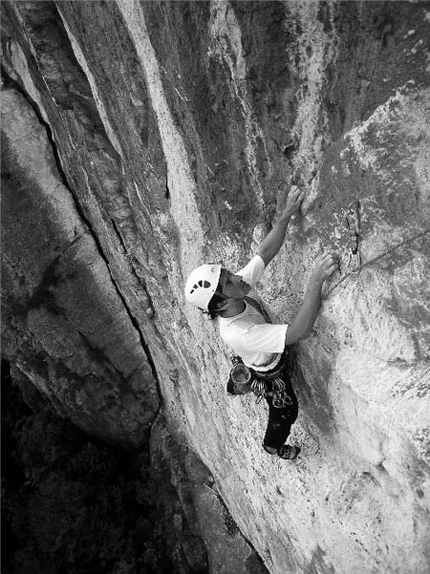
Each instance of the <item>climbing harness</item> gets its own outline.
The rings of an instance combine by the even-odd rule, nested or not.
[[[282,374],[284,365],[282,360],[282,367],[277,372],[276,377],[274,373],[270,375],[254,372],[254,379],[251,384],[251,388],[256,397],[256,405],[264,398],[272,397],[272,405],[276,408],[284,408],[288,406],[293,406],[293,402],[286,390],[286,383],[278,376]]]
[[[266,373],[258,371],[244,365],[241,358],[237,355],[233,355],[231,358],[233,365],[229,375],[229,379],[227,385],[227,390],[230,394],[237,395],[247,394],[253,392],[256,397],[256,405],[263,399],[271,397],[273,407],[278,408],[284,408],[294,404],[286,389],[286,385],[282,377],[285,367],[286,355],[284,354],[276,368]]]

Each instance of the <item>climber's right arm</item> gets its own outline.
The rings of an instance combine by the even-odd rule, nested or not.
[[[311,332],[318,314],[321,302],[321,292],[324,281],[329,278],[339,265],[334,255],[329,253],[319,257],[311,276],[305,295],[303,303],[298,313],[293,321],[289,325],[286,335],[286,346],[307,338]]]
[[[257,253],[263,260],[266,267],[279,251],[284,242],[288,225],[292,215],[299,211],[300,207],[305,195],[304,191],[294,186],[290,190],[287,200],[286,205],[280,217],[258,248]]]

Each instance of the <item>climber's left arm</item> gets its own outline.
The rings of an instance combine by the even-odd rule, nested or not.
[[[330,253],[325,253],[318,258],[308,284],[303,303],[298,313],[289,326],[286,335],[286,345],[290,345],[299,341],[306,339],[310,334],[312,330],[318,314],[321,302],[321,293],[324,282],[339,268],[337,255]]]
[[[279,251],[285,239],[286,232],[291,216],[298,211],[303,200],[304,196],[304,191],[294,186],[290,190],[285,207],[280,217],[258,248],[257,253],[263,260],[266,267]]]

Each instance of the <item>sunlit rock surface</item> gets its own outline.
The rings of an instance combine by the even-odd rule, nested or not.
[[[22,385],[34,383],[63,413],[89,432],[132,449],[143,443],[160,407],[173,435],[201,458],[235,521],[271,573],[427,573],[430,568],[430,235],[430,5],[425,2],[141,2],[114,0],[107,2],[2,2],[2,107],[3,351]],[[213,323],[184,303],[183,283],[191,268],[204,261],[220,261],[233,271],[248,259],[281,208],[292,180],[307,188],[302,216],[291,223],[285,245],[258,287],[283,322],[291,320],[299,306],[317,253],[332,249],[340,255],[340,271],[326,286],[324,303],[312,337],[299,345],[294,380],[302,411],[293,434],[303,447],[302,457],[293,465],[270,458],[260,449],[267,413],[252,397],[230,398],[224,390],[230,362]],[[214,558],[212,572],[227,572]],[[354,210],[360,226],[351,224]]]

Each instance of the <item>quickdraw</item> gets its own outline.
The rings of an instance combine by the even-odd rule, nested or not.
[[[258,404],[263,398],[272,397],[272,405],[276,408],[284,408],[288,406],[292,406],[293,402],[291,398],[287,393],[284,381],[278,377],[274,379],[271,379],[271,390],[268,389],[268,379],[260,379],[257,374],[251,384],[251,388],[256,397],[256,403]]]
[[[350,272],[345,275],[332,286],[327,292],[326,298],[342,283],[349,277],[356,277],[359,272],[364,268],[374,263],[382,258],[387,256],[398,249],[420,238],[425,235],[430,234],[430,229],[427,229],[405,240],[389,249],[383,253],[369,260],[359,264],[356,270]]]

